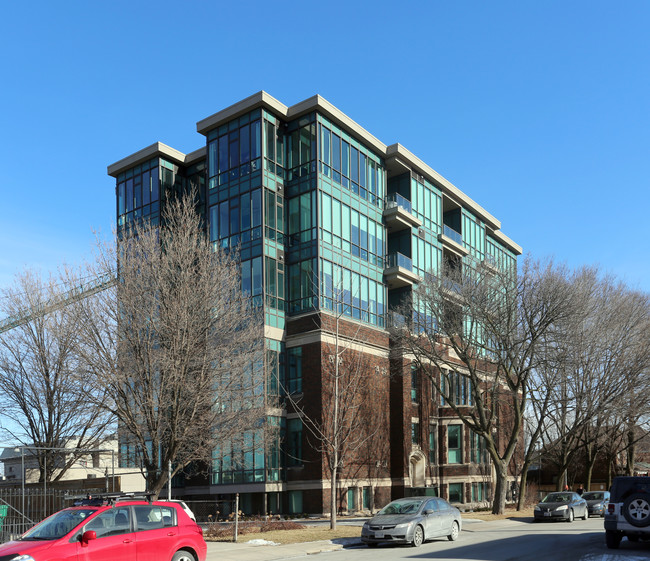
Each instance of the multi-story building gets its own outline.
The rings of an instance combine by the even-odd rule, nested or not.
[[[187,155],[158,142],[108,167],[108,173],[116,179],[118,228],[140,219],[157,220],[167,191],[192,186],[199,189],[208,236],[216,245],[239,248],[243,287],[264,310],[265,326],[267,396],[274,412],[268,419],[282,426],[282,446],[262,447],[235,463],[235,450],[216,450],[210,480],[201,485],[186,482],[185,493],[227,496],[238,491],[245,512],[328,512],[329,476],[325,458],[308,434],[301,412],[281,401],[282,393],[301,396],[305,414],[318,418],[329,414],[323,399],[333,361],[332,344],[339,339],[362,356],[367,384],[372,391],[364,399],[372,428],[367,445],[341,463],[338,505],[343,510],[371,509],[405,493],[437,493],[459,503],[480,502],[488,496],[492,476],[479,442],[450,411],[427,383],[404,361],[390,362],[389,312],[427,275],[436,275],[445,263],[458,267],[474,267],[478,262],[515,264],[521,248],[501,232],[501,222],[400,144],[386,145],[318,95],[288,108],[263,91],[198,122],[196,130],[206,138],[203,146]],[[467,389],[458,388],[457,399],[468,400]]]

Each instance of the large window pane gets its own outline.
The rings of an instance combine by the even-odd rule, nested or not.
[[[252,203],[252,224],[253,228],[261,225],[262,218],[261,203],[261,189],[257,189],[251,193]]]
[[[258,295],[262,293],[262,257],[257,257],[252,260],[252,295],[254,296]]]
[[[260,157],[261,151],[261,124],[259,120],[252,122],[251,125],[251,159],[255,159]]]
[[[350,160],[349,151],[350,147],[348,143],[342,140],[341,164],[341,173],[345,176],[349,176],[349,158]]]
[[[448,425],[448,463],[453,464],[462,463],[461,425]]]
[[[245,163],[250,161],[250,125],[246,125],[240,129],[240,163]]]
[[[219,152],[219,157],[218,172],[221,173],[228,170],[228,135],[224,135],[219,138],[219,144],[218,148]]]
[[[306,193],[300,196],[300,230],[302,231],[310,229],[312,227],[311,218],[311,193]]]
[[[341,171],[341,154],[340,156],[341,141],[340,137],[335,134],[332,134],[332,167],[337,171]]]

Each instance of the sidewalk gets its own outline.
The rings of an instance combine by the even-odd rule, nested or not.
[[[272,561],[293,558],[317,553],[335,551],[349,547],[358,547],[362,545],[359,538],[345,538],[338,540],[334,543],[328,540],[322,541],[298,543],[294,544],[278,545],[247,543],[244,538],[239,543],[225,542],[207,542],[207,561]]]
[[[325,552],[337,551],[346,548],[354,549],[358,547],[365,547],[359,538],[340,538],[332,541],[328,540],[279,545],[271,545],[267,543],[248,543],[246,536],[241,536],[237,543],[207,541],[207,556],[206,561],[273,561],[293,558]],[[483,524],[484,520],[467,518],[463,520],[463,529],[466,530],[466,525]]]

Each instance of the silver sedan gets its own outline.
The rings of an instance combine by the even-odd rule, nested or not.
[[[417,548],[425,541],[436,537],[447,536],[449,540],[453,541],[457,539],[462,527],[460,511],[443,499],[435,497],[414,497],[396,500],[386,506],[371,519],[364,524],[361,537],[362,541],[370,547],[374,547],[381,543],[410,544]]]

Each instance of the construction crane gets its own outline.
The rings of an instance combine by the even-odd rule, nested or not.
[[[23,310],[16,315],[6,318],[0,322],[0,333],[2,333],[28,323],[33,319],[47,314],[62,308],[72,303],[88,297],[108,289],[116,284],[116,277],[112,272],[102,276],[96,277],[85,283],[81,283],[68,291],[60,297],[47,302],[40,306],[30,308]]]

